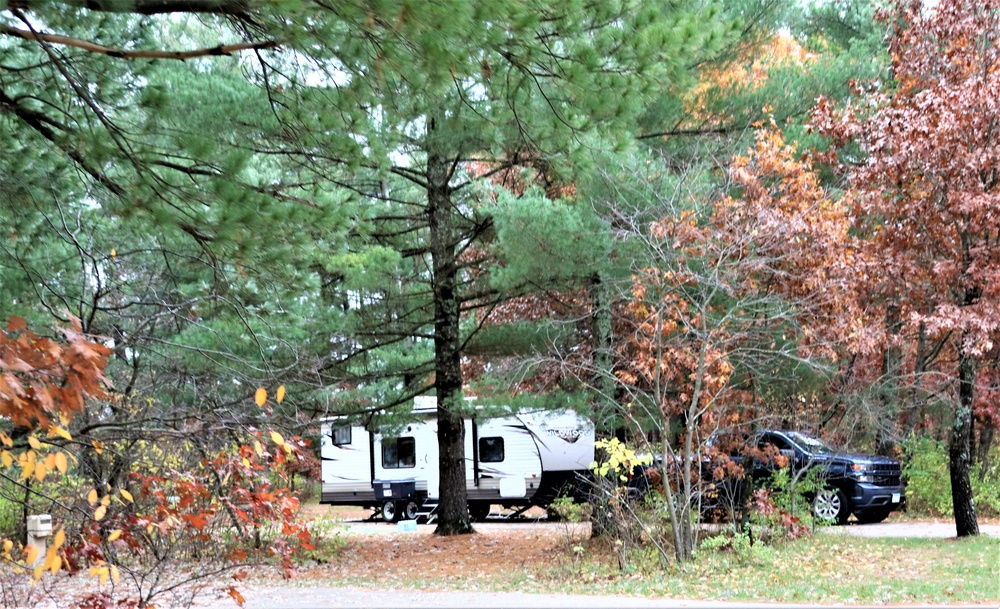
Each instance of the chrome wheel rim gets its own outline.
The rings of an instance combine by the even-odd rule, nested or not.
[[[819,493],[816,498],[814,510],[816,516],[823,519],[830,520],[835,520],[840,514],[842,507],[839,495],[836,491],[828,490],[824,490]]]

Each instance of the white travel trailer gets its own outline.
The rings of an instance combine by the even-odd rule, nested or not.
[[[510,416],[478,419],[474,416],[465,420],[465,447],[466,477],[470,514],[478,520],[487,516],[492,504],[528,507],[534,505],[545,507],[589,472],[589,466],[594,460],[594,424],[570,410],[553,411],[521,411]],[[321,428],[322,490],[321,503],[379,508],[383,520],[413,519],[431,514],[439,499],[439,483],[436,397],[415,397],[413,413],[419,420],[404,427],[396,437],[389,437],[337,417],[324,421]]]

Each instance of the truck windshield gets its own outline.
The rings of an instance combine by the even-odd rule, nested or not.
[[[837,453],[839,450],[820,439],[797,432],[786,432],[790,438],[808,451],[814,453]]]

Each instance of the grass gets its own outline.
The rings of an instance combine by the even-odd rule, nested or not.
[[[605,560],[585,560],[538,572],[535,576],[540,591],[565,593],[610,594],[694,598],[706,600],[740,600],[861,604],[920,603],[984,603],[1000,601],[1000,540],[986,537],[971,539],[872,539],[820,535],[777,545],[764,552],[739,555],[729,550],[701,551],[693,562],[683,567],[670,566],[655,569],[648,557],[639,556],[622,571]]]
[[[428,572],[395,578],[392,588],[443,589],[597,595],[617,595],[739,601],[775,601],[801,603],[835,603],[867,605],[933,603],[994,603],[1000,600],[1000,539],[984,537],[969,539],[935,539],[863,538],[827,535],[818,535],[739,554],[729,549],[703,550],[686,566],[663,565],[653,553],[639,550],[630,554],[625,569],[620,569],[614,549],[607,542],[589,541],[566,546],[565,551],[551,554],[545,562],[513,567],[503,573],[484,578],[471,573],[436,577]],[[337,578],[336,584],[379,588],[386,583],[350,575]]]

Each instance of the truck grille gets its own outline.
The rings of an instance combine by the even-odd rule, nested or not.
[[[871,466],[873,483],[879,486],[899,486],[901,478],[901,468],[899,464],[875,464]]]

